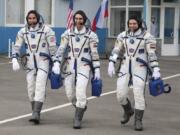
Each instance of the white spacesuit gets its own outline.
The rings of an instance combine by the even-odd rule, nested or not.
[[[76,106],[81,108],[85,108],[87,102],[86,99],[86,88],[88,83],[90,70],[90,65],[85,61],[81,58],[85,58],[91,61],[91,55],[92,57],[93,68],[100,68],[99,56],[98,55],[97,49],[98,39],[95,33],[84,27],[81,31],[77,32],[77,30],[75,27],[74,31],[69,29],[62,34],[61,39],[61,44],[58,50],[58,51],[57,55],[60,56],[60,61],[66,47],[67,48],[68,46],[68,55],[66,63],[66,73],[68,74],[66,78],[65,79],[65,87],[67,96],[70,101],[76,96],[77,100],[76,105]],[[75,94],[73,85],[76,85],[76,95]]]
[[[121,104],[122,105],[125,112],[124,116],[124,120],[120,123],[124,124],[128,122],[130,117],[133,115],[134,111],[131,107],[130,101],[128,99],[128,94],[129,88],[127,87],[131,85],[133,86],[133,90],[135,103],[135,117],[140,117],[140,121],[142,121],[142,118],[143,112],[145,108],[145,102],[144,95],[145,85],[147,78],[147,67],[142,63],[137,60],[140,59],[144,61],[149,64],[152,69],[154,69],[153,76],[157,78],[158,77],[160,77],[159,68],[157,58],[155,53],[156,47],[156,40],[147,32],[143,30],[141,27],[136,31],[134,32],[129,31],[125,31],[119,34],[115,43],[115,45],[109,60],[110,60],[108,71],[109,75],[112,76],[115,72],[114,68],[114,64],[117,60],[118,56],[122,56],[121,66],[120,70],[118,74],[117,87],[117,99]],[[142,127],[137,127],[136,123],[135,125],[135,129],[138,130],[142,130]],[[140,111],[141,116],[137,115]],[[135,119],[136,122],[136,118]]]
[[[93,69],[95,70],[95,77],[93,78],[100,79],[100,64],[99,57],[97,49],[98,45],[98,39],[97,35],[88,28],[87,28],[83,25],[81,30],[78,30],[76,26],[74,28],[66,30],[62,35],[61,38],[61,42],[57,52],[56,56],[59,60],[61,64],[63,56],[63,55],[66,49],[67,50],[66,63],[65,61],[66,69],[65,86],[66,94],[70,102],[74,103],[73,104],[76,108],[76,115],[78,112],[81,116],[81,118],[76,118],[82,120],[83,114],[86,108],[87,103],[86,90],[90,76],[91,66],[87,63],[86,59],[87,60],[92,62]],[[76,11],[78,12],[74,15],[78,14],[83,17],[84,25],[86,19],[84,14],[83,11]],[[74,124],[74,128],[80,128],[80,124]],[[52,69],[54,72],[54,69],[58,66],[54,66]],[[54,65],[58,65],[56,62]]]
[[[26,51],[26,58],[27,60],[25,66],[27,74],[26,78],[27,82],[28,97],[32,104],[33,113],[36,111],[40,112],[42,107],[42,105],[45,99],[45,94],[46,86],[49,70],[50,65],[50,61],[48,58],[48,56],[52,58],[56,51],[56,41],[55,34],[53,30],[47,26],[41,23],[37,23],[35,27],[33,28],[28,26],[28,25],[23,28],[21,28],[17,35],[16,40],[16,42],[13,48],[12,60],[13,64],[13,70],[17,70],[18,68],[17,58],[20,56],[20,49],[22,45],[25,45]],[[34,122],[39,123],[39,118]],[[39,16],[36,17],[39,19]],[[33,13],[35,12],[31,12],[29,13]]]

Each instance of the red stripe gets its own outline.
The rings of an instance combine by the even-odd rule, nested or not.
[[[69,18],[69,17],[72,13],[72,10],[68,10],[68,17],[67,18]]]
[[[72,13],[68,19],[67,24],[67,28],[71,28],[73,21],[73,16]]]
[[[108,17],[108,9],[106,9],[104,15],[104,17]]]
[[[94,19],[93,22],[92,27],[92,31],[96,31],[96,19]]]
[[[73,16],[72,14],[68,19],[67,21],[68,23],[72,20]]]

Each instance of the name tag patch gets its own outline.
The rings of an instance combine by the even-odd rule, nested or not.
[[[76,52],[79,52],[80,49],[78,48],[74,48],[75,53]]]
[[[131,47],[129,50],[130,53],[133,53],[134,51],[133,47],[132,49]]]
[[[31,47],[33,49],[37,48],[36,47],[36,44],[32,44]]]
[[[84,48],[84,52],[86,53],[90,50],[88,48]]]
[[[144,53],[144,49],[139,49],[139,54],[143,54]]]

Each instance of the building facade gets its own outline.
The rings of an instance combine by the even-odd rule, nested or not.
[[[180,56],[180,0],[109,0],[109,15],[108,19],[105,23],[105,28],[96,31],[100,39],[100,43],[99,52],[104,53],[108,44],[106,44],[106,38],[115,38],[121,32],[127,29],[127,21],[130,16],[135,15],[142,19],[146,22],[147,30],[152,33],[155,37],[161,41],[161,54],[165,56]],[[32,9],[36,9],[43,16],[45,23],[49,24],[54,29],[56,33],[57,41],[59,42],[61,34],[65,30],[66,26],[66,18],[69,4],[69,0],[0,0],[0,34],[1,40],[0,53],[6,53],[8,50],[8,45],[9,39],[14,42],[16,34],[20,27],[24,26],[26,22],[25,17],[28,11]],[[74,0],[74,12],[80,9],[85,11],[90,21],[92,21],[100,5],[101,0]]]
[[[127,25],[126,23],[129,17],[129,16],[134,15],[138,16],[138,17],[143,19],[146,23],[148,31],[161,41],[161,55],[166,56],[179,56],[180,54],[180,0],[110,0],[110,13],[108,29],[109,31],[107,36],[112,37],[117,36],[118,33],[127,29]]]

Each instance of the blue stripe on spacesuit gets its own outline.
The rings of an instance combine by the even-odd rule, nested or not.
[[[73,67],[75,71],[75,85],[76,87],[77,77],[77,59],[75,59],[74,62],[74,67]]]
[[[36,70],[36,74],[38,70],[37,63],[35,55],[33,55],[34,61],[34,65]]]
[[[133,84],[132,77],[132,67],[131,58],[129,61],[129,72],[130,76],[129,80],[128,85],[129,86]]]

